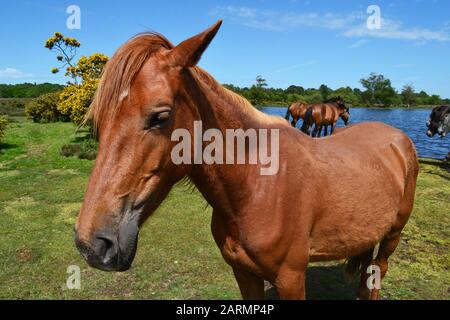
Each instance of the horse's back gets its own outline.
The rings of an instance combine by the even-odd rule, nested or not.
[[[399,163],[404,169],[404,174],[407,174],[407,170],[414,168],[417,163],[417,156],[414,144],[408,136],[402,131],[398,129],[381,122],[362,122],[336,131],[334,135],[317,140],[318,153],[321,153],[330,151],[336,154],[338,158],[344,159],[346,155],[351,157],[353,161],[382,161],[386,164],[393,162]],[[393,168],[386,167],[388,170]]]
[[[316,174],[311,179],[315,189],[314,196],[317,202],[313,224],[311,254],[314,260],[318,260],[344,257],[346,255],[358,254],[361,248],[368,249],[381,240],[396,222],[405,196],[413,198],[418,167],[416,152],[412,141],[401,131],[382,123],[368,122],[355,125],[344,129],[332,136],[310,141]],[[349,222],[353,227],[349,234]],[[359,239],[357,246],[354,239]],[[335,247],[333,243],[340,243]]]

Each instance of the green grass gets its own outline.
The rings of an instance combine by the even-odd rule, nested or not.
[[[141,233],[137,256],[131,270],[125,273],[105,273],[88,267],[73,245],[73,229],[93,162],[59,155],[61,147],[76,140],[75,127],[69,123],[37,124],[25,121],[11,123],[0,146],[0,299],[128,299],[132,298],[143,299],[239,299],[240,295],[230,268],[223,260],[210,235],[211,210],[197,192],[191,192],[181,185],[176,186],[163,204],[144,226]],[[383,284],[383,297],[391,299],[449,299],[449,239],[450,177],[449,168],[437,161],[424,160],[421,165],[415,210],[405,231],[402,242],[391,260],[391,267]],[[307,292],[309,298],[354,298],[355,282],[347,282],[340,263],[313,264],[308,270]],[[65,285],[68,274],[66,272],[68,265],[79,265],[82,271],[81,280],[81,290],[68,290]]]

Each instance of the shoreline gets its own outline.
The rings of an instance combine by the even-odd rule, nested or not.
[[[432,106],[420,105],[422,106],[406,107],[399,106],[391,107],[379,107],[359,106],[350,106],[351,109],[366,109],[385,110],[403,109],[406,110],[431,110],[434,108],[439,106],[440,105]],[[269,107],[278,108],[286,108],[290,105],[270,104],[264,104],[266,105],[261,105],[255,106],[255,108],[260,109]]]

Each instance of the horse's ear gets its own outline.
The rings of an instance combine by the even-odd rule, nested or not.
[[[188,67],[192,67],[196,65],[200,59],[202,54],[206,49],[218,31],[222,23],[222,20],[218,20],[213,26],[201,33],[182,42],[170,51],[170,60],[173,65],[177,66]]]

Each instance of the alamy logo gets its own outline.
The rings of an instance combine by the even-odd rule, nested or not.
[[[66,285],[69,290],[74,290],[74,289],[78,290],[81,289],[81,271],[79,266],[75,265],[71,265],[67,268],[67,272],[69,275],[66,282]]]
[[[81,29],[81,10],[79,6],[75,5],[71,5],[67,7],[66,13],[70,15],[67,19],[66,21],[66,25],[69,30],[72,30],[77,29],[77,30]]]
[[[248,129],[244,131],[243,129],[225,129],[225,138],[219,129],[209,129],[203,132],[202,121],[194,121],[194,138],[187,129],[177,129],[173,131],[171,138],[172,141],[180,142],[171,150],[171,158],[174,164],[178,165],[183,164],[257,164],[261,164],[260,175],[274,175],[278,173],[279,165],[279,129]],[[204,148],[203,147],[204,142],[210,142]],[[193,143],[193,156],[191,153]]]
[[[371,30],[377,30],[381,29],[381,8],[377,5],[370,5],[367,9],[367,14],[371,15],[367,18],[367,22],[366,24],[368,29]]]
[[[377,289],[381,289],[381,276],[380,267],[376,265],[371,265],[367,268],[366,273],[370,275],[369,276],[366,283],[368,289],[370,290]]]

